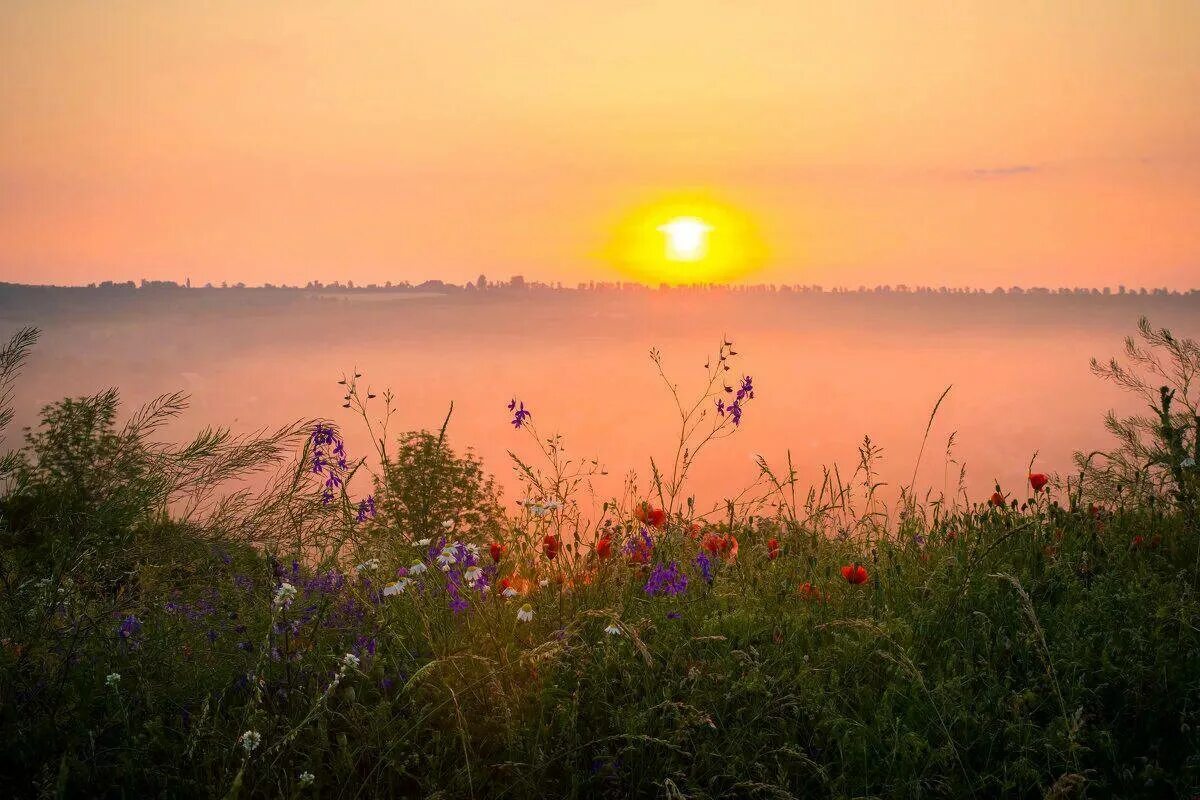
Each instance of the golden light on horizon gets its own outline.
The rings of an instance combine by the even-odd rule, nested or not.
[[[632,211],[616,227],[615,236],[603,256],[635,280],[646,283],[691,284],[724,282],[734,280],[761,266],[765,260],[765,248],[749,217],[730,206],[707,197],[689,195],[651,202]]]

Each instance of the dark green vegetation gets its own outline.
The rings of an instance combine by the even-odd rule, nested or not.
[[[1197,529],[1196,410],[1189,390],[1200,369],[1197,346],[1145,325],[1126,362],[1097,369],[1143,395],[1155,410],[1142,419],[1108,420],[1117,440],[1112,453],[1081,454],[1076,473],[981,504],[906,496],[890,511],[874,496],[870,445],[851,485],[832,481],[798,498],[791,479],[766,467],[754,502],[733,503],[719,519],[697,520],[686,502],[657,526],[635,492],[604,505],[598,528],[587,528],[575,503],[587,473],[561,463],[555,440],[544,441],[545,472],[518,461],[534,503],[505,516],[481,464],[449,449],[439,433],[372,434],[382,450],[371,503],[350,491],[359,462],[339,463],[340,434],[302,422],[256,438],[209,430],[185,445],[161,445],[158,428],[184,408],[182,397],[167,397],[120,424],[115,392],[50,405],[22,448],[4,460],[0,554],[0,786],[18,796],[323,797],[1186,797],[1200,790],[1200,533]],[[0,357],[3,405],[33,336],[24,333]],[[660,567],[675,563],[688,580],[682,593],[646,592]],[[841,569],[865,566],[868,580],[851,584]]]

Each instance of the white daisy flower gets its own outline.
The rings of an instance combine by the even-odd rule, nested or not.
[[[343,656],[342,663],[344,667],[351,668],[357,668],[360,663],[360,659],[353,654],[348,653]]]
[[[517,596],[518,592],[510,586],[505,588],[501,593],[503,597],[509,598]]]
[[[307,786],[312,784],[316,778],[311,772],[305,771],[299,775],[298,779],[301,786]]]
[[[623,632],[620,627],[614,623],[610,623],[604,630],[605,633],[611,636],[615,636],[619,635]]]
[[[483,573],[482,569],[477,566],[472,566],[466,570],[463,574],[464,579],[472,586],[482,577]]]
[[[408,568],[409,575],[419,575],[423,573],[427,570],[426,564],[422,562],[416,562]]]
[[[273,605],[276,611],[290,606],[297,593],[296,587],[287,582],[283,582],[277,589],[273,601]]]
[[[528,622],[532,621],[534,614],[533,608],[530,604],[526,603],[517,611],[517,620],[520,622]]]
[[[248,755],[259,746],[261,742],[261,734],[253,730],[246,730],[239,738],[239,742]]]
[[[448,531],[452,529],[455,525],[455,521],[451,519],[446,519],[441,524],[444,530]]]
[[[378,558],[372,558],[356,566],[356,571],[360,573],[367,571],[371,571],[378,570],[380,566],[380,562]]]
[[[456,562],[457,556],[456,547],[447,545],[437,557],[437,563],[445,568],[447,568]]]
[[[115,672],[108,675],[105,680],[106,685],[112,688],[116,688],[121,680],[121,675]]]
[[[410,578],[404,577],[396,581],[388,584],[383,588],[383,596],[393,596],[404,592],[407,587],[411,582]]]
[[[416,540],[413,544],[414,546],[419,548],[424,547],[428,547],[431,543],[431,538],[423,538],[425,539]]]

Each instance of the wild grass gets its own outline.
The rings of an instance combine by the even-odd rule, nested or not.
[[[445,430],[388,433],[395,406],[346,375],[346,404],[360,413],[375,453],[372,475],[350,435],[322,422],[302,421],[250,437],[213,429],[180,446],[159,441],[163,424],[186,409],[186,398],[172,394],[134,413],[122,424],[115,390],[52,404],[0,472],[0,786],[20,797],[998,797],[1185,797],[1200,791],[1200,537],[1196,522],[1196,344],[1143,324],[1128,363],[1097,368],[1154,403],[1153,416],[1108,421],[1117,441],[1110,453],[1079,456],[1077,471],[972,500],[962,488],[917,498],[914,481],[889,505],[876,476],[879,448],[867,438],[851,474],[830,466],[818,487],[801,487],[791,457],[779,468],[760,460],[760,479],[706,515],[686,495],[686,473],[708,441],[735,433],[755,387],[728,366],[737,352],[724,340],[697,401],[686,400],[656,353],[654,360],[680,412],[680,449],[652,467],[644,489],[631,474],[621,497],[595,498],[596,460],[571,456],[559,436],[543,436],[515,399],[513,465],[523,495],[510,511],[478,458],[450,449]],[[0,354],[0,421],[6,422],[14,380],[37,335],[24,330]]]

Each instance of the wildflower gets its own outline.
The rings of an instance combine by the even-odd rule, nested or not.
[[[604,630],[605,633],[611,636],[615,636],[620,635],[622,631],[620,627],[614,623],[610,623]]]
[[[454,528],[455,522],[453,519],[446,519],[441,522],[442,529],[448,532]]]
[[[715,402],[716,411],[720,416],[724,417],[726,412],[725,404],[723,398],[718,398]]]
[[[551,560],[555,559],[558,554],[561,547],[561,543],[557,535],[551,534],[547,534],[543,539],[543,550],[546,558]]]
[[[1181,467],[1186,469],[1190,469],[1196,467],[1196,460],[1192,457],[1185,457],[1181,462]]]
[[[1003,507],[1007,504],[1004,495],[997,489],[993,493],[988,500],[988,505],[991,507]]]
[[[372,558],[356,566],[356,572],[360,574],[367,571],[374,571],[380,569],[380,560],[377,558]]]
[[[655,528],[662,528],[666,520],[666,514],[663,509],[652,506],[648,503],[643,502],[636,507],[634,516],[637,521]]]
[[[595,546],[596,556],[602,560],[608,559],[611,555],[612,547],[612,537],[605,535],[598,539]]]
[[[356,522],[360,523],[364,522],[368,517],[373,519],[376,515],[376,508],[375,501],[372,495],[368,495],[366,499],[359,502]]]
[[[424,538],[413,542],[413,545],[418,548],[422,548],[427,547],[431,544],[431,538]]]
[[[653,541],[643,526],[639,531],[637,537],[630,537],[622,547],[622,553],[626,555],[631,564],[643,564],[649,561],[653,548]]]
[[[360,659],[355,655],[351,653],[346,653],[342,659],[343,668],[357,668],[360,664]]]
[[[248,755],[260,745],[261,741],[261,734],[253,730],[246,730],[239,738],[239,742]]]
[[[666,614],[666,618],[670,620],[677,620],[681,618],[681,613],[677,611],[671,611]]]
[[[864,566],[857,563],[843,566],[841,570],[842,575],[851,585],[859,585],[865,583],[868,579],[868,573]]]
[[[531,417],[531,413],[525,409],[523,402],[519,402],[514,398],[508,405],[508,410],[513,412],[512,424],[514,428],[519,429],[524,426]]]
[[[662,594],[676,596],[684,592],[687,586],[687,579],[678,566],[677,562],[672,562],[668,565],[656,564],[643,590],[650,596]]]
[[[108,687],[116,689],[121,679],[121,674],[114,672],[106,676],[105,682]]]
[[[470,566],[463,574],[464,579],[473,587],[483,576],[483,570],[477,566]]]
[[[291,584],[287,582],[283,582],[277,589],[273,601],[273,606],[277,611],[289,607],[297,594],[296,588]]]
[[[706,553],[702,552],[695,558],[695,564],[699,567],[702,576],[705,581],[711,584],[713,580],[712,560]]]
[[[403,593],[412,580],[406,577],[402,577],[398,580],[388,584],[383,588],[383,594],[385,597],[397,595]]]
[[[312,784],[316,778],[311,772],[305,771],[299,775],[298,780],[302,787],[306,787]]]
[[[1145,538],[1139,534],[1134,536],[1131,541],[1131,549],[1138,549],[1142,548],[1145,543]]]
[[[140,635],[142,628],[142,622],[134,615],[131,614],[124,617],[119,625],[117,633],[119,638],[136,647],[136,639]]]
[[[741,385],[736,394],[736,401],[739,402],[745,399],[754,399],[754,390],[751,376],[745,376],[742,381]]]
[[[740,423],[743,411],[740,401],[735,400],[727,409],[729,416],[735,426],[740,426]]]
[[[1043,473],[1030,473],[1028,477],[1029,482],[1033,491],[1036,493],[1040,491],[1045,487],[1049,480],[1047,476]]]
[[[739,549],[739,543],[737,539],[734,535],[730,534],[724,538],[722,545],[722,549],[726,562],[729,563],[736,561]]]
[[[767,542],[767,549],[768,557],[770,560],[774,560],[780,555],[781,549],[778,539],[772,537]]]
[[[815,587],[811,582],[806,581],[799,586],[798,589],[799,594],[806,599],[813,600],[819,600],[823,599],[823,595],[821,591]]]
[[[508,547],[498,542],[493,542],[489,544],[489,552],[491,557],[494,562],[499,562],[507,549]]]
[[[528,622],[532,621],[534,614],[532,606],[526,602],[517,612],[517,620],[520,622]]]
[[[714,555],[720,552],[723,544],[722,537],[713,533],[708,533],[702,538],[701,547],[705,550]]]
[[[563,505],[558,499],[552,499],[543,504],[543,507],[549,511],[555,511],[561,509]]]
[[[457,561],[457,548],[454,546],[446,546],[437,557],[437,563],[445,569],[447,569]]]
[[[427,566],[422,562],[417,561],[413,563],[408,569],[409,575],[419,575],[423,573],[427,570]]]

